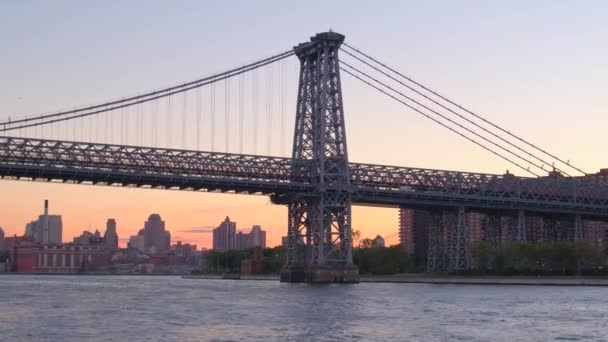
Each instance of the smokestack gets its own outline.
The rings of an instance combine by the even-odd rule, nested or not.
[[[42,225],[43,223],[43,244],[48,244],[49,242],[49,227],[48,208],[48,200],[45,199],[45,203],[43,220]]]

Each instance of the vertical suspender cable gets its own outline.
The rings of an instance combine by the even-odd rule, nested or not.
[[[226,79],[225,82],[225,97],[224,95],[225,104],[224,108],[225,114],[225,152],[229,152],[230,132],[230,86],[229,79]]]
[[[256,154],[257,152],[257,107],[258,103],[257,94],[257,71],[253,69],[252,74],[252,116],[253,122],[252,126],[253,130],[252,135],[252,139],[253,153]]]
[[[201,88],[197,88],[196,99],[196,128],[195,132],[196,138],[196,142],[197,150],[200,150],[200,133],[201,111],[202,101],[201,96],[202,96],[201,92],[202,92]]]
[[[239,124],[238,128],[239,144],[239,153],[243,154],[243,136],[244,114],[244,76],[242,73],[239,78]]]
[[[285,114],[285,109],[286,98],[285,100],[286,93],[285,89],[286,85],[285,75],[286,75],[285,69],[287,64],[283,61],[279,62],[280,73],[279,78],[280,76],[280,88],[279,92],[280,106],[280,113],[281,117],[280,122],[280,150],[281,156],[285,156],[285,131],[286,127],[285,122],[286,121]]]
[[[187,95],[188,91],[184,91],[183,94],[182,116],[182,140],[181,144],[183,149],[186,149],[186,140],[187,142],[186,134],[187,110],[187,104],[188,100]]]
[[[158,101],[154,101],[152,104],[152,136],[153,146],[157,148],[157,131],[158,111]]]
[[[211,147],[211,151],[215,151],[215,83],[211,84],[210,93],[210,131]]]
[[[269,155],[271,154],[272,138],[272,131],[273,109],[273,66],[271,63],[267,68],[267,96],[266,94],[267,112],[267,145],[266,154]]]
[[[167,146],[165,147],[170,148],[171,148],[172,142],[172,104],[171,97],[170,95],[167,99],[168,120],[167,124],[168,130],[167,143],[166,141]]]

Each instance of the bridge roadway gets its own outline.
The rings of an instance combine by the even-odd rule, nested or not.
[[[0,178],[152,188],[203,191],[214,191],[271,195],[275,203],[285,203],[294,195],[305,196],[315,191],[307,167],[294,173],[294,161],[289,158],[157,148],[7,137],[0,137]],[[349,163],[354,204],[424,208],[444,208],[464,206],[470,209],[484,211],[510,211],[522,209],[530,213],[551,213],[555,215],[581,214],[591,218],[608,218],[608,186],[586,182],[579,179],[555,178],[528,178],[509,175],[497,175],[354,163]]]

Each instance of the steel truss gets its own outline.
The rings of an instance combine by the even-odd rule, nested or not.
[[[447,248],[447,237],[446,235],[450,225],[450,217],[446,215],[440,210],[434,210],[429,212],[428,221],[428,241],[427,264],[427,272],[436,272],[445,271],[447,268],[447,257],[446,252]]]
[[[306,261],[293,257],[289,258],[287,267],[303,266],[308,267],[352,267],[351,221],[352,187],[349,169],[339,68],[338,50],[345,36],[330,32],[311,37],[311,42],[298,45],[294,49],[300,61],[300,76],[293,150],[292,174],[295,179],[301,178],[303,174],[308,175],[314,188],[304,201],[296,197],[295,202],[289,202],[289,217],[307,216],[305,225],[301,220],[289,220],[290,236],[303,235],[309,237],[305,242],[307,253]],[[294,251],[298,248],[292,245],[299,240],[290,237],[288,250]]]
[[[516,221],[515,228],[515,235],[514,239],[517,241],[527,241],[527,236],[526,215],[524,210],[518,210],[517,213],[515,223]]]
[[[567,240],[567,232],[564,228],[562,222],[554,216],[543,216],[542,219],[543,224],[542,225],[542,242],[551,242]]]
[[[495,214],[490,214],[485,218],[483,227],[484,233],[484,240],[492,246],[497,247],[502,245],[503,241],[504,233],[503,234],[502,216]]]
[[[574,220],[573,229],[574,227],[574,232],[573,237],[574,241],[579,241],[583,240],[584,236],[584,223],[582,218],[581,215],[575,215]]]
[[[465,211],[465,207],[458,207],[457,211],[455,216],[456,220],[454,228],[450,237],[450,242],[449,265],[448,270],[453,271],[458,271],[468,269],[470,258],[468,244],[468,238]]]
[[[223,153],[49,140],[11,137],[0,137],[0,177],[5,178],[141,187],[151,188],[273,194],[299,193],[312,194],[311,166],[312,160]],[[357,204],[436,207],[456,207],[464,205],[468,208],[492,210],[524,210],[529,213],[579,214],[591,218],[608,218],[608,186],[573,180],[561,179],[567,189],[582,189],[590,185],[596,189],[594,197],[574,196],[557,196],[542,199],[542,194],[518,193],[519,186],[515,183],[514,188],[492,189],[488,184],[505,176],[489,175],[354,163],[349,163],[349,170],[351,185],[353,190],[352,201]],[[477,191],[467,180],[469,177],[479,180]],[[275,196],[276,203],[289,203]],[[531,179],[507,176],[525,182]],[[534,179],[542,184],[545,179]],[[544,192],[543,187],[539,187],[537,191]]]

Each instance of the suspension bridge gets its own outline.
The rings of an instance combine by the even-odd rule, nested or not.
[[[351,208],[352,204],[421,209],[428,211],[429,263],[436,266],[440,253],[444,270],[464,270],[470,265],[470,256],[465,217],[466,212],[490,212],[513,217],[514,240],[526,240],[526,217],[533,215],[572,218],[573,239],[582,239],[584,220],[608,220],[608,188],[600,178],[587,176],[580,168],[440,94],[367,53],[344,42],[344,35],[326,31],[291,49],[230,70],[181,84],[120,99],[57,112],[13,118],[0,123],[0,178],[129,187],[269,195],[273,203],[288,206],[288,258],[280,280],[288,282],[358,282],[358,271],[352,261]],[[341,79],[342,73],[404,107],[430,120],[529,175],[524,177],[508,173],[501,175],[426,169],[350,162],[348,156]],[[299,70],[293,143],[290,157],[272,155],[283,153],[286,146],[287,60],[297,56]],[[224,130],[225,140],[221,148],[215,133]],[[447,213],[454,216],[453,222],[442,219]],[[216,121],[217,112],[223,112],[223,122]],[[267,122],[260,128],[260,112]],[[263,85],[260,79],[265,70],[267,78]]]

